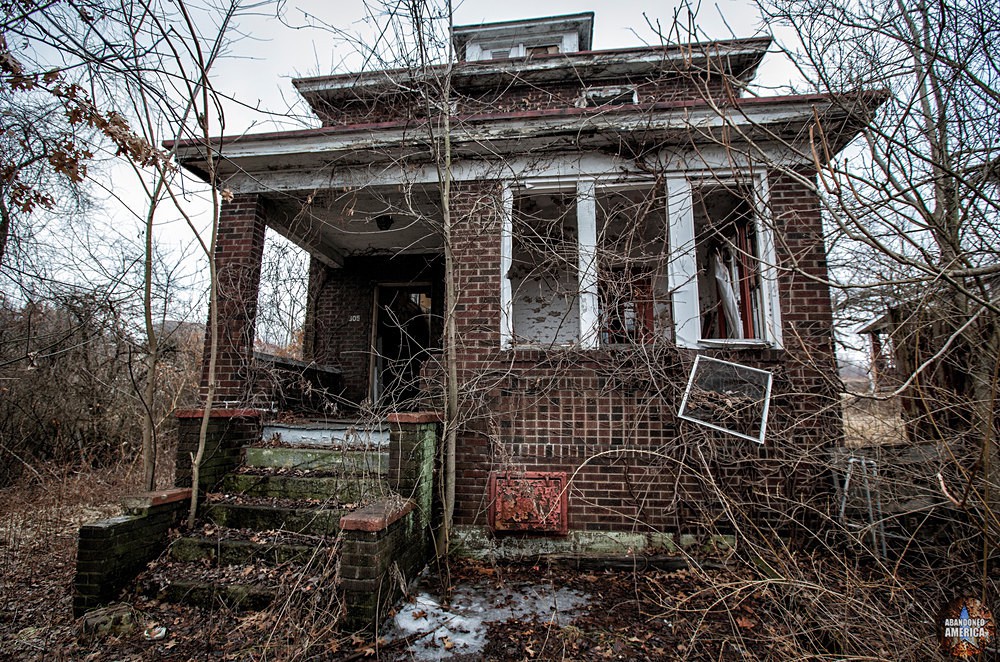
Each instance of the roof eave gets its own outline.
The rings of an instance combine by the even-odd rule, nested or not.
[[[639,129],[639,124],[633,129],[630,120],[658,116],[665,127],[675,120],[678,127],[695,118],[701,121],[715,120],[747,126],[767,126],[769,122],[789,122],[788,127],[808,125],[814,116],[823,119],[830,154],[834,154],[854,138],[886,95],[876,92],[857,94],[854,104],[826,95],[745,99],[738,105],[728,108],[726,117],[715,117],[716,111],[705,103],[681,102],[612,108],[597,112],[592,109],[573,109],[472,116],[464,117],[459,125],[469,128],[468,142],[517,140],[529,135],[517,133],[518,124],[536,131],[530,137],[537,138],[547,130],[555,133],[562,128],[585,125],[590,133],[611,132],[617,135]],[[233,162],[248,158],[265,159],[270,153],[278,160],[292,153],[306,154],[315,151],[319,141],[334,154],[338,149],[349,151],[354,145],[391,150],[393,144],[414,146],[414,123],[398,122],[312,129],[216,139],[211,142],[223,159]],[[165,144],[169,148],[176,148],[178,162],[191,172],[205,180],[204,142],[196,140]]]
[[[460,63],[452,69],[455,89],[476,89],[476,82],[498,76],[513,76],[528,81],[534,78],[585,77],[587,68],[607,67],[613,63],[627,69],[630,65],[637,70],[647,69],[651,65],[681,64],[674,69],[678,73],[698,73],[697,67],[708,61],[717,66],[721,64],[723,68],[714,72],[750,79],[772,43],[771,37],[761,37],[689,44],[606,50],[536,56],[529,59],[521,58]],[[331,99],[362,96],[365,88],[380,89],[414,82],[416,78],[410,69],[396,69],[293,79],[292,84],[302,96]]]

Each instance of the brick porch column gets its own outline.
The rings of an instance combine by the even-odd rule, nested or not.
[[[221,207],[215,254],[215,262],[218,274],[219,342],[217,360],[215,406],[232,406],[243,403],[247,395],[250,363],[252,358],[258,294],[265,230],[265,224],[261,201],[257,194],[241,194]],[[207,392],[211,327],[208,323],[202,369],[201,393],[203,400]]]

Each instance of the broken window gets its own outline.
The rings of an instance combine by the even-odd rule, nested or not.
[[[751,188],[734,184],[701,186],[693,190],[693,212],[702,339],[761,340],[766,339],[765,300],[761,274],[757,223]]]
[[[661,187],[648,186],[639,188],[602,188],[597,193],[597,241],[600,342],[601,346],[651,342],[669,327],[667,301],[669,297],[664,266],[666,253],[664,196]]]
[[[514,343],[549,346],[574,344],[580,336],[578,294],[578,236],[576,196],[573,192],[556,190],[548,192],[525,192],[516,196],[513,202],[511,235],[512,239],[511,262],[507,276],[510,280]]]
[[[538,55],[557,54],[561,51],[559,45],[551,44],[553,45],[530,46],[526,47],[526,53],[529,58]]]
[[[632,86],[607,86],[603,87],[585,88],[582,100],[577,104],[583,107],[596,107],[610,105],[627,105],[636,104],[638,100],[636,88]]]
[[[571,189],[557,179],[524,184],[522,189],[507,188],[501,246],[501,267],[505,278],[501,290],[501,342],[505,349],[519,345],[578,345],[584,348],[639,344],[665,339],[693,348],[724,345],[781,346],[773,240],[765,220],[766,180],[760,176],[720,181],[668,174],[660,182],[605,182],[581,177]]]

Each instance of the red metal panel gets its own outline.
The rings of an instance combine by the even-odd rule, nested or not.
[[[567,474],[563,472],[529,472],[491,472],[489,483],[489,523],[494,532],[521,532],[566,534],[568,530]]]

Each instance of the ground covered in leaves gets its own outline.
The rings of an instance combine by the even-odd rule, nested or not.
[[[846,557],[832,550],[776,555],[764,564],[755,564],[745,552],[707,551],[689,557],[690,567],[677,570],[652,567],[608,569],[569,561],[513,565],[455,562],[451,569],[452,584],[522,592],[524,586],[570,590],[586,598],[569,613],[543,616],[512,611],[508,617],[481,620],[486,631],[482,648],[471,654],[447,636],[432,643],[438,657],[456,660],[759,660],[828,659],[923,660],[936,658],[933,615],[944,587],[957,587],[970,570],[958,565],[933,575],[846,563]],[[277,602],[263,612],[235,613],[220,607],[204,609],[159,601],[139,584],[123,598],[124,628],[114,635],[88,635],[72,614],[72,586],[78,525],[116,514],[115,502],[125,488],[113,472],[67,473],[0,495],[0,660],[411,660],[416,636],[392,636],[386,627],[375,636],[341,632],[337,626],[340,604],[325,587],[332,577],[324,571],[323,586],[282,580],[282,569],[266,575],[285,589]],[[428,574],[411,599],[422,590],[448,601],[435,573]],[[149,573],[163,572],[164,560]]]

